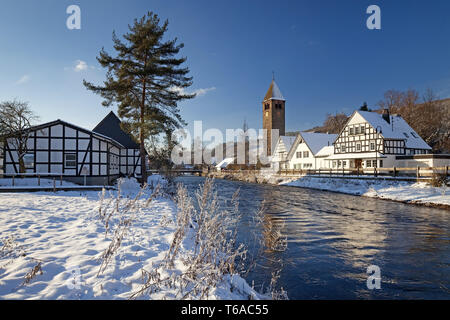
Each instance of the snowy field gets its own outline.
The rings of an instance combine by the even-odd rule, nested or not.
[[[170,247],[176,228],[176,219],[177,209],[173,201],[158,196],[147,206],[137,205],[126,213],[113,215],[105,221],[99,218],[100,202],[104,207],[109,203],[112,207],[116,206],[116,196],[108,190],[104,198],[99,192],[73,192],[0,194],[0,299],[127,299],[143,286],[143,270],[150,271],[161,263]],[[240,276],[227,276],[211,292],[209,299],[247,299],[251,296],[255,299],[259,297]],[[110,246],[113,240],[127,221],[131,221],[131,225],[124,235],[119,248],[111,258],[110,262],[102,272],[102,256]],[[179,299],[177,291],[168,287],[136,297],[140,299]],[[135,182],[129,181],[122,185],[123,202],[118,206],[126,206],[126,197],[135,197],[138,188]],[[164,270],[163,276],[180,273],[185,267],[181,258],[177,258],[173,268]],[[192,250],[192,241],[184,241],[181,247],[180,257]],[[147,201],[149,194],[144,194],[137,204]],[[152,177],[154,183],[158,178]]]
[[[316,189],[340,192],[348,194],[387,199],[411,203],[416,203],[436,205],[443,205],[450,206],[450,187],[433,187],[424,182],[415,183],[396,181],[346,179],[328,178],[304,177],[302,178],[288,182],[281,182],[284,185]]]

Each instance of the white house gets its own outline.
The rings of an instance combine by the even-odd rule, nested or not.
[[[121,121],[112,111],[91,131],[61,120],[50,122],[29,128],[29,137],[27,143],[27,151],[24,160],[27,173],[40,174],[54,174],[63,175],[65,180],[82,184],[86,176],[86,184],[109,184],[121,175],[133,175],[139,177],[141,173],[141,163],[139,146],[120,126]],[[19,173],[18,151],[14,148],[13,138],[7,138],[2,147],[3,158],[0,164],[5,175]]]
[[[327,168],[327,163],[323,160],[330,155],[332,144],[338,135],[332,134],[306,132],[300,132],[297,136],[290,150],[287,155],[288,167],[287,169],[291,169],[314,170],[322,168]]]
[[[398,160],[405,156],[425,155],[431,153],[431,148],[406,122],[403,118],[397,115],[390,115],[386,109],[383,114],[374,112],[356,111],[353,113],[340,133],[334,143],[334,154],[326,158],[326,161],[331,161],[331,168],[360,168],[391,167],[396,166]]]
[[[271,163],[271,168],[277,171],[280,169],[288,169],[289,165],[287,157],[289,152],[291,149],[297,137],[295,136],[280,136],[277,141],[272,155],[270,159]]]

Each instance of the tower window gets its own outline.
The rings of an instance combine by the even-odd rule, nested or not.
[[[265,104],[265,110],[269,110],[270,108],[269,104]]]

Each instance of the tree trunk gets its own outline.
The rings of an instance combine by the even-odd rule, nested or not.
[[[26,173],[26,170],[24,161],[24,157],[25,153],[24,151],[21,143],[19,143],[18,152],[16,153],[18,153],[19,171],[19,173]]]
[[[141,185],[143,185],[148,182],[147,181],[147,174],[145,150],[144,136],[145,108],[146,82],[144,78],[143,80],[143,84],[142,97],[140,115],[140,122],[141,122],[139,135],[140,145],[141,168],[141,176],[142,178]]]

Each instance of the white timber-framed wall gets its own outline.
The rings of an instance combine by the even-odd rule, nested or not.
[[[140,149],[128,149],[116,141],[108,137],[76,126],[61,120],[51,122],[30,128],[27,144],[27,153],[24,158],[26,169],[26,173],[60,175],[66,180],[82,184],[86,176],[87,184],[109,184],[121,175],[141,175]],[[13,147],[12,138],[7,138],[3,146],[4,159],[1,166],[5,175],[12,174],[19,174],[18,151]]]
[[[355,168],[394,167],[396,164],[396,157],[405,155],[428,154],[432,150],[413,129],[399,116],[382,115],[374,112],[355,111],[339,134],[334,143],[334,154],[326,159],[331,162],[332,169],[347,168],[351,169]]]

